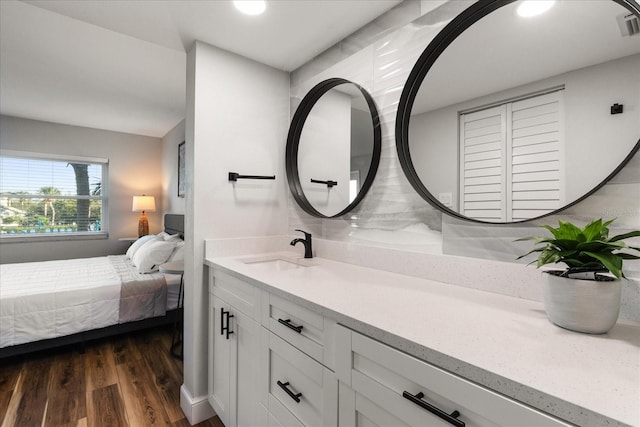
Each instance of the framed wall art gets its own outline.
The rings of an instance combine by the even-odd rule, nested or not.
[[[183,140],[178,146],[178,186],[177,184],[178,192],[178,197],[185,197],[185,191],[186,193],[185,186],[185,143]]]

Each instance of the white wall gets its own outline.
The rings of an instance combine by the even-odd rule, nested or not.
[[[189,52],[187,59],[187,112],[186,117],[187,179],[185,239],[187,248],[185,260],[184,386],[190,396],[203,398],[207,391],[207,323],[208,291],[206,271],[203,267],[204,255],[204,239],[211,238],[274,235],[287,233],[286,177],[284,163],[286,139],[289,122],[289,74],[197,41]],[[233,184],[228,181],[228,172],[255,175],[276,175],[275,181],[241,180]]]
[[[109,158],[109,238],[94,240],[76,240],[30,243],[0,242],[0,263],[39,261],[55,259],[78,258],[124,253],[128,244],[117,240],[121,237],[136,236],[139,214],[131,211],[133,195],[143,194],[156,196],[157,211],[148,213],[150,232],[155,233],[162,230],[162,213],[159,207],[163,205],[161,182],[162,166],[162,141],[158,138],[31,120],[7,116],[0,116],[0,148],[9,150],[105,158]]]
[[[164,213],[185,214],[185,197],[178,197],[178,145],[185,140],[185,121],[183,120],[164,136],[162,140],[163,165],[162,184],[162,191],[164,195],[162,207]]]
[[[429,191],[436,197],[441,193],[451,193],[452,209],[457,210],[459,203],[458,124],[457,106],[453,106],[412,117],[409,134],[411,157],[418,175]]]
[[[297,159],[299,171],[300,182],[306,197],[315,209],[327,216],[334,216],[345,208],[349,203],[350,158],[351,136],[351,96],[338,91],[334,90],[327,92],[317,101],[308,115],[301,133]],[[325,181],[330,180],[338,182],[337,186],[330,188],[326,185],[311,182],[311,179]]]

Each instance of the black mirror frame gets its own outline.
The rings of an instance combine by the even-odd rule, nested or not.
[[[336,218],[349,212],[359,204],[370,188],[376,175],[381,155],[381,132],[379,115],[373,99],[367,91],[358,84],[342,78],[332,78],[323,81],[312,88],[303,98],[293,117],[288,133],[286,149],[286,170],[289,187],[294,198],[300,207],[307,213],[315,217],[324,218]],[[373,152],[370,166],[366,177],[356,198],[344,209],[335,215],[329,216],[325,215],[314,208],[305,195],[299,177],[298,164],[297,160],[300,138],[304,124],[312,108],[321,97],[331,89],[342,84],[354,85],[363,95],[368,105],[371,114],[373,129]]]
[[[466,9],[443,28],[429,44],[419,58],[411,71],[403,89],[398,107],[395,126],[396,148],[400,163],[405,175],[416,192],[424,199],[443,213],[456,218],[472,222],[495,225],[514,224],[530,221],[556,214],[584,200],[606,184],[610,180],[627,164],[640,149],[640,139],[616,169],[594,188],[582,196],[558,209],[540,216],[519,221],[503,222],[495,222],[485,221],[465,216],[447,207],[431,194],[419,178],[411,159],[409,147],[409,125],[412,107],[421,84],[429,71],[437,59],[452,42],[473,24],[494,11],[518,0],[482,0],[475,3]],[[634,0],[611,0],[624,7],[640,18],[640,5]]]

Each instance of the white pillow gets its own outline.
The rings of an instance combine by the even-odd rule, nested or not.
[[[184,241],[180,240],[176,245],[173,252],[168,259],[167,262],[176,261],[183,261],[184,259]]]
[[[164,238],[165,241],[173,241],[178,242],[183,241],[179,234],[170,235],[170,234],[165,233]]]
[[[131,245],[128,249],[126,253],[127,258],[132,259],[137,251],[146,243],[157,238],[157,236],[152,234],[150,235],[142,236],[133,243]]]
[[[176,243],[162,240],[156,240],[145,245],[135,253],[132,263],[140,273],[149,273],[158,270],[159,265],[165,263],[174,250]]]

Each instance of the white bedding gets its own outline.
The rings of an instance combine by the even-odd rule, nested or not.
[[[155,315],[164,314],[164,310],[176,307],[180,276],[157,274],[138,274],[124,255],[118,256],[0,265],[0,348],[38,340],[52,338],[117,324],[120,316],[119,309],[122,284],[126,281],[133,280],[142,281],[165,276],[168,285],[166,301],[162,301],[163,307],[155,310]]]

